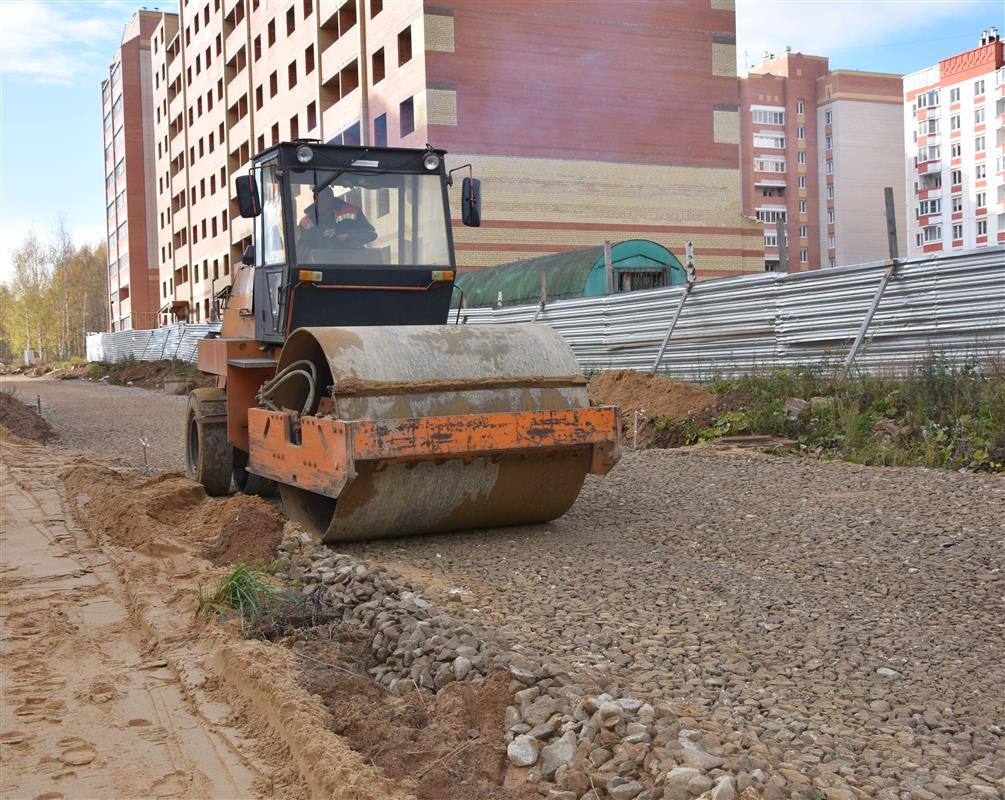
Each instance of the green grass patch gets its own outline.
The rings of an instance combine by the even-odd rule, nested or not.
[[[838,458],[864,464],[1001,471],[1005,468],[1005,362],[999,358],[976,358],[959,365],[934,354],[906,373],[887,377],[861,374],[842,381],[833,365],[807,366],[733,378],[713,378],[706,386],[722,399],[733,398],[711,416],[692,418],[665,426],[666,440],[692,443],[738,434],[782,436],[796,440],[808,450],[827,458]]]
[[[198,590],[197,616],[225,615],[235,610],[241,622],[242,631],[258,623],[270,609],[284,599],[284,593],[278,590],[267,578],[268,574],[265,570],[248,564],[240,564],[229,573],[221,578],[210,592],[205,591],[201,585]]]

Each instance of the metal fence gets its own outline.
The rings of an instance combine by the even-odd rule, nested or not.
[[[870,308],[888,262],[784,275],[769,273],[701,281],[691,288],[661,362],[661,371],[683,379],[700,380],[715,374],[734,374],[773,367],[844,360]],[[911,366],[933,350],[959,362],[972,355],[1005,354],[1005,247],[997,246],[954,255],[903,260],[882,296],[855,363],[859,369],[890,370]],[[583,369],[651,369],[685,290],[682,286],[606,296],[557,301],[541,309],[536,305],[460,311],[459,322],[466,324],[532,322],[551,325],[568,341]],[[220,325],[180,324],[152,330],[88,335],[87,360],[113,362],[132,356],[139,361],[172,358],[194,361],[196,341]]]
[[[148,330],[133,330],[110,333],[98,333],[88,334],[86,344],[87,361],[114,363],[131,358],[140,361],[153,361],[165,359],[175,359],[192,363],[196,357],[196,343],[210,332],[220,330],[220,324],[195,324],[180,323]]]
[[[774,367],[844,360],[865,318],[889,261],[793,274],[769,273],[701,281],[692,287],[662,358],[660,372],[697,381],[715,374],[734,374]],[[891,370],[911,366],[933,350],[959,362],[973,354],[1005,354],[1005,247],[996,246],[954,255],[902,260],[883,294],[855,363],[859,369]],[[568,341],[583,369],[651,369],[685,289],[677,287],[555,302],[541,309],[536,305],[460,311],[460,321],[466,324],[536,322],[552,325]]]

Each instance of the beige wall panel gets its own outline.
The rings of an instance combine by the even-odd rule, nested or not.
[[[454,35],[454,18],[451,16],[426,13],[424,17],[424,34],[425,48],[430,51],[455,52]]]
[[[728,44],[712,43],[712,74],[717,76],[736,77],[736,46],[732,44]]]
[[[714,137],[714,141],[718,143],[738,144],[740,136],[740,123],[739,112],[717,110],[713,112]]]

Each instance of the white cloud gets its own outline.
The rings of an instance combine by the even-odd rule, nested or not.
[[[0,283],[8,283],[13,273],[12,254],[22,243],[28,234],[33,231],[43,245],[53,242],[53,232],[56,222],[41,227],[37,221],[22,219],[5,219],[0,225]],[[85,244],[97,246],[104,240],[106,233],[103,225],[73,225],[66,223],[75,247]]]
[[[106,68],[124,29],[138,5],[124,0],[108,0],[101,2],[22,0],[6,0],[0,4],[0,70],[6,77],[36,82],[72,85],[81,79],[91,81],[99,71]]]
[[[925,27],[930,29],[970,11],[995,8],[995,4],[980,0],[955,0],[951,2],[934,2],[922,0],[769,0],[737,0],[736,9],[738,71],[743,72],[752,64],[761,63],[763,52],[782,53],[787,45],[804,54],[827,56],[843,49],[922,39],[919,29]],[[744,51],[749,59],[744,63]]]

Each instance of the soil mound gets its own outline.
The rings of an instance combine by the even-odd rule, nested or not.
[[[13,391],[0,391],[0,425],[18,437],[44,443],[56,435],[47,421],[38,414],[36,410],[19,400]]]
[[[203,555],[218,566],[240,563],[269,563],[276,558],[277,549],[283,537],[284,519],[271,504],[259,497],[238,495],[224,500],[211,501],[206,506],[201,525],[203,532],[216,537],[209,545]]]
[[[621,409],[623,422],[629,423],[633,412],[643,410],[647,418],[665,418],[671,421],[679,421],[714,404],[716,400],[715,395],[698,386],[661,377],[648,375],[632,370],[613,370],[600,373],[590,380],[588,389],[591,402],[600,405],[615,405]]]
[[[421,800],[438,800],[449,797],[483,800],[510,800],[534,796],[526,783],[517,790],[503,786],[506,766],[504,720],[506,706],[513,702],[508,687],[509,675],[498,672],[478,684],[452,682],[430,698],[416,691],[399,698],[386,693],[365,674],[370,665],[367,643],[349,630],[342,630],[336,641],[301,641],[292,644],[301,665],[300,683],[312,694],[319,696],[333,715],[333,731],[347,740],[351,747],[393,780],[414,782],[413,792]]]
[[[177,473],[166,473],[146,480],[92,465],[78,465],[70,468],[62,476],[67,487],[73,492],[86,495],[88,499],[88,518],[113,544],[153,555],[168,555],[179,552],[179,546],[201,551],[205,557],[219,565],[241,562],[268,563],[275,559],[277,547],[282,537],[283,517],[262,498],[240,495],[220,499],[208,497],[202,486]]]

